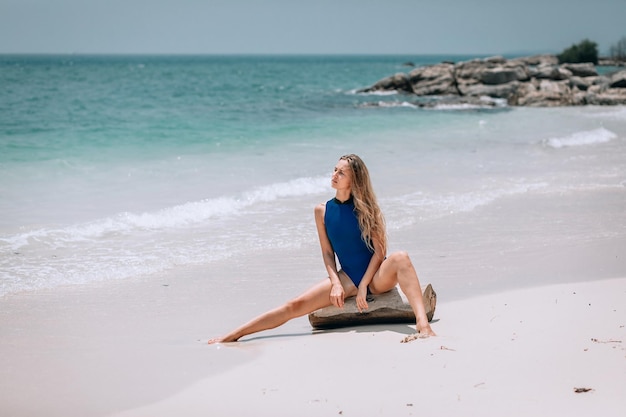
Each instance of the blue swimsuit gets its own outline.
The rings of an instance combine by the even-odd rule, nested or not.
[[[334,198],[327,202],[324,220],[326,230],[329,240],[343,270],[357,287],[361,281],[365,273],[373,255],[373,251],[370,250],[362,239],[354,204],[352,197],[343,203]]]

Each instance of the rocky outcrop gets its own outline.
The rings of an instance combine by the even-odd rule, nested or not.
[[[459,103],[466,103],[470,98],[487,97],[494,99],[504,99],[510,106],[567,106],[593,104],[609,105],[626,104],[626,69],[610,75],[599,75],[595,66],[591,63],[571,64],[559,64],[555,55],[538,55],[508,60],[499,56],[456,63],[444,62],[438,64],[415,68],[407,74],[399,73],[381,80],[372,86],[359,91],[361,92],[386,91],[396,91],[417,96],[445,96],[450,103],[450,97],[457,99]]]

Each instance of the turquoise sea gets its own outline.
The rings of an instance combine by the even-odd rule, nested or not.
[[[328,177],[339,155],[358,152],[370,168],[392,234],[417,232],[430,221],[469,212],[511,196],[539,193],[591,192],[609,187],[622,192],[626,184],[626,111],[625,107],[540,109],[471,106],[419,108],[412,97],[394,94],[357,94],[357,90],[395,73],[411,71],[406,62],[422,65],[448,60],[459,61],[474,57],[448,56],[51,56],[0,55],[0,296],[19,292],[142,277],[190,265],[203,265],[263,249],[279,251],[315,242],[312,206],[333,196]]]

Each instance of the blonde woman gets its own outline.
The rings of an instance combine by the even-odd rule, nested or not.
[[[324,204],[315,207],[315,219],[324,263],[328,277],[299,296],[274,309],[259,316],[222,337],[209,340],[209,344],[236,341],[246,335],[277,327],[294,318],[306,315],[318,309],[332,305],[342,308],[346,298],[356,296],[356,307],[361,311],[368,308],[367,295],[384,293],[399,285],[409,301],[415,315],[417,334],[407,339],[430,337],[435,335],[429,324],[418,277],[407,252],[397,252],[386,257],[387,244],[385,222],[372,188],[368,170],[361,158],[353,154],[341,156],[335,167],[330,183],[336,191],[335,197]],[[337,268],[336,257],[342,268]]]

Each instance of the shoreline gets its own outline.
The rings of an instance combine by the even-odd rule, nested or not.
[[[206,265],[183,267],[136,279],[104,282],[16,294],[0,298],[0,412],[10,416],[112,416],[121,417],[222,414],[258,415],[259,409],[277,415],[342,415],[413,415],[426,411],[432,414],[542,415],[548,408],[581,417],[592,412],[612,416],[626,405],[623,382],[626,371],[625,332],[626,272],[622,250],[624,243],[621,187],[585,194],[553,196],[511,196],[469,212],[420,224],[418,237],[414,228],[390,230],[391,251],[407,250],[415,262],[422,283],[432,283],[439,296],[433,325],[437,338],[400,343],[415,328],[406,324],[350,327],[333,331],[314,332],[305,316],[278,328],[245,338],[237,345],[206,346],[207,340],[298,294],[323,277],[318,244],[314,240],[297,248],[264,250]],[[573,388],[593,388],[577,395]],[[591,341],[620,340],[612,344]]]

